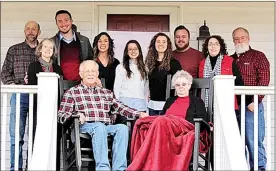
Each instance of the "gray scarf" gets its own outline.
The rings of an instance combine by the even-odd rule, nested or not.
[[[50,72],[50,70],[52,66],[53,61],[51,58],[49,62],[47,62],[40,57],[39,59],[38,57],[38,60],[43,68],[45,68],[45,72]]]
[[[220,75],[221,75],[221,65],[223,57],[223,55],[219,55],[214,68],[212,71],[212,68],[209,54],[205,61],[204,70],[204,72],[203,77],[206,78],[210,78],[211,76]],[[209,89],[206,89],[205,92],[205,107],[208,107],[209,93]]]

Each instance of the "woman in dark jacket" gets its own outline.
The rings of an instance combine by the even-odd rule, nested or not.
[[[36,49],[36,55],[39,57],[37,61],[31,63],[28,68],[28,85],[37,85],[38,83],[37,76],[35,75],[41,72],[54,72],[60,75],[62,75],[62,71],[60,67],[57,64],[53,63],[53,58],[56,52],[56,48],[54,42],[50,39],[46,38],[40,42]],[[34,106],[33,115],[33,140],[34,142],[37,119],[37,95],[34,95],[34,103],[33,108]]]
[[[203,100],[194,96],[189,94],[193,78],[188,72],[182,70],[177,72],[172,79],[172,84],[175,88],[177,96],[168,98],[163,109],[162,116],[150,116],[143,118],[137,120],[134,127],[131,145],[131,156],[132,162],[127,170],[188,170],[188,169],[192,155],[192,151],[194,142],[194,118],[201,118],[208,123],[209,121]],[[207,137],[206,126],[202,124],[200,147],[200,152],[206,152],[210,144],[210,140]]]

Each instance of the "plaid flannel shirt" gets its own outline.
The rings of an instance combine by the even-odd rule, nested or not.
[[[25,76],[28,71],[29,64],[35,61],[39,58],[35,55],[35,48],[31,48],[24,40],[24,42],[11,46],[8,50],[2,69],[1,75],[1,79],[4,84],[13,84],[11,83],[20,84],[25,84],[24,79]]]
[[[86,118],[88,122],[102,122],[110,125],[111,122],[109,114],[111,110],[113,113],[117,113],[123,115],[127,117],[132,118],[136,116],[139,116],[139,112],[122,104],[119,100],[116,99],[112,91],[104,88],[98,87],[88,87],[82,83],[71,88],[64,93],[58,113],[58,122],[63,123],[73,115],[80,114],[78,113],[83,113]]]
[[[270,66],[269,62],[264,53],[261,52],[250,48],[251,49],[243,53],[238,57],[237,54],[232,55],[232,56],[235,60],[238,67],[241,73],[244,83],[245,86],[268,86],[270,81]],[[259,95],[258,97],[258,101],[261,102],[264,97],[264,95]],[[252,103],[254,99],[252,97],[251,101]]]

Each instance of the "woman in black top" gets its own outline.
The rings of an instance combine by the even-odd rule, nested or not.
[[[39,44],[36,49],[36,55],[39,57],[37,61],[30,63],[29,67],[28,68],[28,85],[37,85],[37,78],[36,74],[40,72],[54,72],[60,75],[62,75],[62,71],[60,67],[57,64],[53,63],[53,56],[54,58],[56,51],[57,53],[56,48],[54,42],[50,39],[43,39]],[[37,119],[37,95],[34,95],[33,116],[33,140],[34,142]]]
[[[149,106],[148,104],[149,110],[149,115],[160,115],[166,100],[166,82],[168,74],[174,75],[177,71],[182,69],[180,64],[177,60],[173,58],[172,53],[172,44],[169,37],[163,33],[157,33],[151,40],[148,53],[146,57],[146,65],[148,70],[150,97]],[[171,96],[175,95],[171,92]]]
[[[114,58],[114,42],[111,38],[109,34],[105,32],[101,32],[101,33],[97,35],[94,39],[93,46],[93,51],[95,59],[94,59],[99,65],[99,78],[105,78],[105,88],[109,89],[109,90],[113,91],[113,89],[115,78],[115,73],[117,65],[120,63],[118,59]]]

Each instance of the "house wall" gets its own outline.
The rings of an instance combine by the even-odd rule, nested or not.
[[[121,13],[130,13],[131,9],[141,9],[140,13],[154,13],[156,8],[152,7],[169,8],[177,11],[175,16],[175,11],[171,11],[175,18],[171,19],[170,27],[171,39],[174,28],[179,24],[183,24],[191,31],[191,46],[197,49],[197,43],[196,38],[198,35],[198,28],[203,24],[203,20],[207,20],[207,25],[210,29],[211,34],[217,34],[222,36],[225,40],[230,54],[234,53],[234,48],[231,36],[232,31],[239,26],[245,27],[250,31],[251,43],[252,48],[257,49],[265,53],[270,63],[271,77],[271,81],[270,85],[274,85],[275,70],[274,59],[274,6],[273,2],[137,2],[133,3],[127,2],[1,2],[1,69],[8,49],[11,45],[24,41],[24,24],[29,20],[36,20],[40,25],[42,31],[39,40],[47,37],[51,37],[57,32],[57,28],[55,24],[55,12],[61,9],[66,9],[71,12],[74,22],[78,27],[78,29],[81,33],[89,38],[92,44],[94,36],[101,31],[106,31],[104,26],[105,16],[104,14],[108,12],[107,8],[118,7],[123,7]],[[9,166],[9,132],[6,133],[7,138],[6,155],[8,157],[7,162]],[[274,140],[275,118],[273,114],[273,138]],[[272,105],[273,112],[275,112],[274,105]],[[274,161],[274,148],[273,155],[272,161]],[[146,11],[143,7],[149,7]],[[275,146],[274,141],[271,145]],[[1,101],[1,109],[2,107],[2,99]],[[105,8],[106,12],[102,11]],[[274,96],[273,103],[275,104]]]

